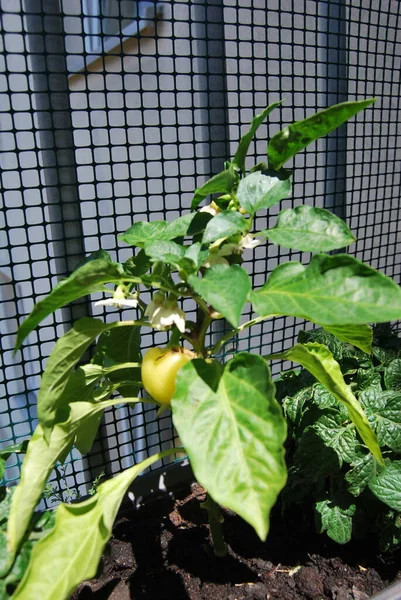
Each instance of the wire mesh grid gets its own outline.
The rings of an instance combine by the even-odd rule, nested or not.
[[[376,105],[296,157],[293,197],[281,203],[280,209],[305,203],[329,208],[348,221],[359,240],[348,251],[399,281],[401,260],[400,215],[400,70],[401,66],[400,3],[396,0],[197,0],[148,2],[123,0],[1,0],[0,149],[2,195],[0,288],[1,344],[1,445],[28,438],[36,425],[36,399],[42,370],[56,339],[66,332],[75,318],[90,314],[112,321],[132,315],[92,307],[96,294],[48,317],[28,339],[21,351],[13,356],[16,329],[37,301],[93,251],[103,248],[122,262],[133,252],[116,237],[136,221],[174,218],[188,211],[194,189],[223,167],[255,112],[280,99],[286,100],[260,129],[248,159],[250,166],[264,158],[267,140],[284,125],[342,100],[378,96]],[[169,415],[157,419],[155,410],[141,407],[108,410],[91,454],[83,457],[74,449],[64,471],[52,474],[54,489],[86,494],[91,481],[103,470],[110,475],[173,443],[174,434]],[[277,318],[255,326],[225,350],[228,356],[233,348],[264,353],[278,352],[291,345],[305,323],[296,319]],[[282,260],[306,260],[309,256],[272,246],[260,246],[244,258],[254,286],[262,285],[268,273]],[[20,461],[9,459],[6,482],[19,480]],[[257,219],[259,229],[273,225],[277,210]],[[154,344],[154,335],[143,333],[143,348]],[[215,339],[223,333],[224,325],[218,322],[212,334]],[[156,342],[166,342],[166,333],[156,333]],[[251,316],[249,305],[243,318]]]

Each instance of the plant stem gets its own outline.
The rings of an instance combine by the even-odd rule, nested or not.
[[[201,503],[201,507],[208,511],[208,520],[211,532],[215,555],[218,557],[223,557],[227,555],[227,549],[221,525],[224,520],[219,505],[213,500],[209,494],[207,494],[205,502]]]
[[[237,328],[230,331],[221,338],[212,348],[208,350],[207,354],[208,356],[216,354],[229,340],[237,335],[244,330],[258,323],[273,317],[275,315],[270,315],[266,317],[257,317],[246,322],[241,325]]]

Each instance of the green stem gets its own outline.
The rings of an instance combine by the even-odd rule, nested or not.
[[[271,315],[266,317],[257,317],[246,322],[241,325],[237,328],[230,331],[221,338],[212,348],[207,351],[207,355],[210,356],[215,354],[231,339],[237,335],[244,330],[258,323],[273,317],[275,315]]]
[[[220,506],[207,494],[205,502],[201,503],[201,507],[208,511],[208,520],[211,532],[215,555],[218,557],[223,557],[227,555],[227,546],[225,542],[222,529],[222,525],[224,518],[221,512]]]

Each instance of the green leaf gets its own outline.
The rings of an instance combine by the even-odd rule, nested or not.
[[[184,258],[190,260],[194,263],[196,270],[199,270],[200,268],[206,260],[208,256],[209,252],[208,248],[199,242],[196,242],[190,246],[186,249]]]
[[[394,461],[389,464],[375,477],[369,481],[369,488],[377,498],[395,510],[401,513],[401,461]]]
[[[238,327],[242,311],[247,299],[251,286],[249,276],[243,268],[237,265],[215,265],[207,269],[205,274],[201,280],[195,275],[188,276],[188,281],[195,291],[198,294],[216,310],[222,314],[233,327]]]
[[[141,331],[139,326],[125,326],[115,328],[104,332],[99,338],[96,348],[96,362],[100,362],[105,367],[110,367],[118,365],[124,366],[125,363],[140,363],[142,359],[140,346],[141,342]],[[141,379],[140,366],[127,369],[125,368],[115,371],[109,370],[106,375],[111,382],[118,383],[123,377],[123,382],[117,388],[120,394],[125,397],[133,397],[137,395],[139,389],[137,384]]]
[[[158,221],[146,222],[141,221],[134,224],[123,234],[118,237],[120,239],[130,245],[144,248],[147,243],[154,241],[169,241],[186,235],[194,218],[194,214],[189,213],[171,222],[163,221]]]
[[[185,253],[185,247],[172,241],[161,241],[154,241],[148,244],[145,244],[145,251],[148,256],[154,261],[160,261],[175,265],[179,264]]]
[[[367,354],[372,355],[373,330],[368,324],[354,325],[349,325],[325,326],[324,329],[335,336],[344,343],[353,345]]]
[[[396,359],[391,361],[389,365],[385,368],[384,373],[384,379],[385,385],[388,390],[396,390],[401,392],[401,359]]]
[[[27,446],[27,441],[18,444],[14,444],[6,447],[0,450],[0,480],[4,478],[5,466],[6,462],[11,455],[15,453],[25,453]]]
[[[119,281],[124,279],[124,270],[120,264],[111,262],[103,259],[96,259],[85,264],[74,272],[66,279],[58,283],[48,296],[36,304],[27,319],[23,322],[18,331],[17,340],[15,350],[19,349],[22,343],[29,333],[46,317],[56,310],[79,298],[97,291],[102,291],[104,288],[104,283],[110,282],[119,283]]]
[[[350,256],[338,254],[334,256],[322,255],[315,255],[307,267],[295,262],[284,263],[275,268],[262,288],[250,295],[255,310],[260,316],[285,315],[308,319],[324,326],[354,324],[395,320],[401,318],[401,288],[389,278]]]
[[[343,507],[335,504],[329,500],[324,500],[316,503],[315,508],[317,514],[320,521],[320,525],[319,529],[320,533],[326,531],[328,536],[336,542],[340,544],[344,544],[350,541],[352,536],[352,519],[356,512],[356,506],[353,504]]]
[[[358,445],[355,430],[354,424],[343,424],[341,419],[332,411],[319,417],[318,421],[313,426],[313,430],[324,442],[326,446],[333,449],[336,453],[340,461],[341,466],[343,462],[350,463],[358,459],[357,450]]]
[[[317,482],[321,477],[325,478],[340,471],[340,461],[336,451],[325,445],[323,439],[314,431],[312,427],[307,427],[302,435],[295,452],[294,457],[294,461],[302,473],[302,477],[313,482]]]
[[[42,376],[40,389],[38,395],[37,405],[38,417],[43,429],[46,439],[48,439],[51,430],[57,419],[57,412],[62,407],[63,393],[67,385],[70,374],[82,355],[98,335],[110,328],[110,324],[104,323],[98,319],[84,317],[75,323],[70,331],[58,340],[51,353]]]
[[[380,449],[375,435],[371,428],[368,420],[360,404],[353,394],[350,387],[346,385],[339,364],[334,359],[332,354],[325,346],[315,343],[308,343],[306,344],[297,344],[292,348],[280,354],[270,356],[269,359],[275,359],[277,358],[291,360],[300,364],[305,368],[336,397],[339,402],[343,403],[346,407],[350,418],[354,423],[361,438],[380,464],[384,464]]]
[[[214,193],[225,194],[225,193],[229,194],[240,178],[234,165],[230,165],[227,169],[215,175],[199,188],[195,190],[195,193],[191,205],[191,210],[195,210],[203,199],[209,195]]]
[[[375,431],[380,445],[388,447],[397,452],[401,452],[401,392],[385,391],[384,392],[375,387],[363,391],[359,397],[361,402],[364,407],[369,418],[369,422]]]
[[[325,136],[362,110],[374,103],[376,98],[367,100],[346,102],[336,105],[317,113],[306,119],[299,121],[288,126],[273,136],[268,145],[267,152],[269,160],[269,168],[278,169],[284,165],[287,161],[305,147],[319,138]]]
[[[247,221],[239,212],[227,210],[219,213],[208,222],[203,236],[202,243],[204,244],[211,243],[222,238],[227,238],[234,234],[244,231],[247,227]]]
[[[241,137],[238,147],[233,160],[233,164],[238,166],[239,169],[244,172],[245,170],[245,161],[249,146],[258,128],[269,115],[272,111],[280,105],[282,101],[278,101],[280,102],[273,103],[263,110],[259,115],[255,115],[251,123],[251,126],[249,130],[245,135]]]
[[[300,331],[298,335],[298,342],[303,343],[312,342],[316,342],[327,346],[332,353],[334,357],[342,366],[356,368],[371,368],[372,364],[370,356],[349,344],[350,340],[346,340],[347,335],[346,331],[348,327],[356,344],[358,337],[366,342],[370,337],[369,327],[367,325],[349,326],[326,326],[317,329]],[[340,341],[339,337],[334,334],[336,333],[344,337],[344,341]],[[358,332],[360,326],[360,337]]]
[[[347,489],[353,496],[358,497],[367,486],[371,478],[376,474],[377,468],[377,464],[372,455],[373,454],[368,454],[360,458],[351,466],[354,467],[345,474],[345,480],[347,483]]]
[[[301,205],[290,209],[285,210],[279,213],[277,222],[274,228],[259,232],[276,245],[307,252],[326,252],[344,247],[354,242],[355,238],[344,221],[332,213],[322,208]]]
[[[140,278],[147,273],[151,266],[151,262],[149,258],[145,253],[144,249],[141,249],[136,256],[129,258],[124,264],[124,268],[126,272],[134,277]]]
[[[196,478],[216,502],[234,511],[253,526],[260,538],[265,540],[268,530],[269,513],[286,481],[283,444],[286,434],[286,425],[279,406],[274,397],[274,387],[268,367],[260,356],[240,352],[226,364],[221,374],[221,365],[196,359],[186,364],[178,373],[175,393],[172,402],[174,424],[188,454]]]
[[[286,172],[280,178],[276,173],[272,176],[258,172],[253,172],[240,181],[237,192],[237,197],[241,206],[249,213],[253,215],[260,209],[265,208],[270,208],[281,200],[289,196],[292,188],[290,173]]]
[[[115,399],[95,404],[78,401],[70,405],[70,413],[65,422],[56,424],[51,433],[49,443],[46,442],[42,426],[38,425],[30,440],[22,467],[20,481],[15,490],[13,497],[8,523],[8,537],[10,553],[15,555],[28,527],[35,508],[40,499],[45,484],[55,464],[71,450],[78,429],[98,413],[102,413],[105,408],[123,403],[121,399]],[[124,403],[138,403],[140,399],[125,399]]]
[[[94,577],[105,546],[111,535],[114,521],[123,498],[133,480],[145,469],[165,456],[175,453],[177,449],[173,448],[156,454],[137,465],[121,473],[114,478],[99,485],[97,493],[86,501],[76,504],[60,504],[57,510],[55,528],[37,543],[32,553],[32,558],[25,576],[13,596],[13,600],[31,600],[36,597],[45,600],[67,600],[77,585],[82,581]]]

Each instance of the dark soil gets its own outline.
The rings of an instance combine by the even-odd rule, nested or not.
[[[169,499],[151,503],[118,519],[99,570],[99,578],[82,584],[74,595],[72,600],[128,600],[132,599],[167,600],[299,600],[366,600],[401,577],[400,555],[381,556],[375,549],[375,541],[353,542],[344,546],[337,545],[326,537],[315,533],[310,519],[302,513],[295,515],[295,524],[283,521],[278,514],[274,516],[267,541],[262,544],[249,526],[233,514],[225,513],[224,531],[230,554],[224,558],[215,558],[212,548],[206,514],[198,504],[203,498],[203,489],[195,484],[190,495],[182,497],[174,502]]]

